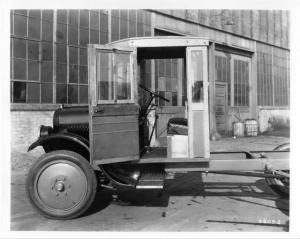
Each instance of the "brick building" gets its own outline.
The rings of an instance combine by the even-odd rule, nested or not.
[[[209,100],[210,104],[210,129],[228,136],[232,130],[232,124],[238,116],[243,119],[254,118],[258,120],[261,133],[271,126],[275,127],[289,124],[289,11],[241,10],[90,10],[81,9],[79,10],[11,10],[11,117],[12,145],[27,145],[38,137],[38,126],[42,124],[51,125],[53,112],[60,104],[85,105],[88,101],[87,52],[87,44],[92,43],[102,44],[121,39],[131,37],[170,35],[201,36],[210,40],[214,49],[214,55],[210,63],[215,65],[214,72],[210,72]],[[158,102],[160,115],[157,136],[165,137],[165,123],[171,116],[183,114],[186,95],[186,80],[182,73],[184,65],[182,59],[162,59],[154,61],[145,61],[142,72],[145,86],[154,89],[167,98],[171,99],[170,103]]]

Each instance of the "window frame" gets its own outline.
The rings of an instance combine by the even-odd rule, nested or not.
[[[244,56],[237,55],[235,54],[231,54],[230,65],[230,82],[231,85],[230,90],[231,90],[230,95],[231,95],[230,100],[230,105],[228,106],[235,108],[248,109],[246,110],[250,109],[251,105],[251,96],[250,92],[251,86],[251,58]],[[234,99],[235,95],[235,88],[234,70],[234,60],[238,60],[243,61],[248,63],[248,85],[249,89],[248,96],[248,105],[235,105]]]
[[[37,17],[29,13],[31,9],[20,12],[14,9],[10,11],[11,23],[10,37],[12,46],[14,39],[21,39],[26,41],[26,47],[24,47],[26,54],[26,58],[23,58],[25,70],[22,70],[22,79],[14,78],[14,59],[13,55],[14,47],[11,47],[11,55],[10,59],[11,65],[11,75],[10,79],[12,96],[14,91],[13,86],[14,82],[25,82],[26,86],[26,94],[25,101],[15,103],[13,97],[11,97],[11,104],[14,105],[18,104],[29,105],[39,108],[48,105],[59,105],[57,98],[57,87],[60,83],[56,81],[57,61],[57,44],[65,45],[67,48],[67,61],[64,63],[67,64],[67,82],[62,82],[67,85],[67,105],[88,105],[88,89],[89,87],[87,78],[88,74],[87,63],[82,65],[79,60],[78,65],[78,83],[70,82],[70,67],[75,64],[70,64],[68,60],[68,55],[69,47],[74,47],[87,50],[87,45],[80,44],[80,29],[87,30],[89,43],[95,38],[98,44],[106,44],[111,42],[111,37],[112,29],[111,25],[112,11],[100,9],[74,9],[74,13],[70,13],[71,9],[67,9],[63,14],[63,21],[59,20],[60,9],[53,9],[45,10],[41,9]],[[28,81],[28,58],[27,41],[34,41],[39,43],[39,80]],[[40,86],[40,98],[39,102],[29,102],[28,89],[28,83],[38,83]],[[134,26],[134,36],[136,36],[137,27],[137,10],[133,10],[131,19],[129,19],[129,9],[125,9],[127,18],[125,17],[127,28],[127,36],[129,33],[129,26]],[[39,31],[38,38],[29,36],[29,19],[39,21],[34,30]],[[69,93],[68,89],[74,87],[78,87],[78,99],[77,103],[69,103]],[[46,66],[51,67],[51,79],[42,80],[42,76],[46,71]],[[52,46],[48,53],[52,53],[46,60],[44,57],[44,42],[48,50],[48,44]],[[51,103],[48,99],[50,99],[50,93],[43,97],[42,93],[47,86],[49,86],[52,85],[51,90]],[[61,26],[64,30],[64,40],[58,40],[57,33]],[[87,11],[83,13],[86,19],[84,27],[80,22],[80,12]],[[23,21],[21,30],[13,24],[18,20]],[[95,20],[95,27],[91,27],[91,18],[95,12],[96,15]],[[142,10],[143,20],[142,24],[145,24],[145,10]],[[76,39],[72,42],[72,34],[76,34]],[[70,20],[70,15],[72,15],[74,21]],[[118,21],[121,21],[119,13]],[[46,29],[52,33],[49,35]],[[132,99],[137,95],[131,95]],[[18,34],[15,34],[18,29]],[[118,29],[118,34],[121,32]],[[144,30],[143,35],[146,35]],[[136,94],[136,89],[133,93]],[[132,22],[129,20],[135,20]]]
[[[220,51],[215,51],[214,61],[215,79],[216,84],[217,84],[221,83],[226,84],[226,95],[227,93],[226,100],[227,102],[226,107],[231,106],[231,92],[229,92],[229,88],[231,87],[231,63],[230,58],[231,60],[231,56],[229,53],[229,58],[224,52]],[[223,80],[219,80],[217,79],[218,75],[217,68],[217,57],[224,58],[227,63],[226,62],[225,75],[225,81]],[[222,72],[220,73],[225,73],[223,72]],[[229,81],[230,79],[230,83]],[[224,75],[223,76],[224,78]]]
[[[229,62],[230,66],[229,67],[230,71],[229,74],[229,78],[230,82],[226,81],[227,87],[227,92],[230,96],[231,97],[227,99],[228,103],[228,107],[244,109],[244,110],[249,111],[251,106],[251,97],[252,97],[250,93],[251,85],[251,78],[252,70],[251,61],[251,57],[244,56],[232,53],[225,52],[220,50],[216,50],[215,53],[215,59],[216,61],[216,56],[228,58],[227,57],[228,53],[230,57]],[[234,100],[235,95],[234,80],[234,60],[238,60],[247,62],[249,67],[248,72],[248,84],[249,88],[248,101],[249,105],[235,105]],[[216,67],[215,69],[215,78],[216,76]]]
[[[104,46],[97,48],[96,49],[95,55],[96,65],[96,82],[95,80],[96,88],[96,100],[97,104],[122,104],[135,103],[134,94],[134,87],[135,82],[134,77],[134,52],[133,50],[125,49],[116,49],[108,47],[102,47]],[[114,69],[116,60],[116,54],[128,54],[129,56],[129,67],[130,73],[129,71],[130,87],[130,99],[126,99],[122,100],[116,98],[117,96],[117,84],[113,84],[113,99],[111,100],[102,100],[98,98],[99,94],[99,89],[98,84],[101,80],[99,75],[99,71],[97,68],[98,64],[97,59],[98,61],[98,54],[102,52],[105,53],[112,53],[112,68],[110,73],[108,74],[112,74],[112,78],[113,82],[116,82],[116,73],[114,73]]]

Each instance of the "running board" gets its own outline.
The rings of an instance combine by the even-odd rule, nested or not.
[[[164,186],[165,174],[164,170],[160,169],[155,169],[151,168],[153,169],[148,169],[141,173],[140,177],[136,185],[136,189],[163,189]]]

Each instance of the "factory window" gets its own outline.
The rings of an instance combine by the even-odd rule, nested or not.
[[[24,82],[13,82],[13,102],[17,103],[21,103],[26,102],[26,83]]]
[[[16,13],[15,12],[13,20],[14,22],[14,30],[13,34],[16,36],[25,37],[27,37],[27,23],[28,17],[23,15],[20,15]]]
[[[53,10],[40,10],[11,10],[11,99],[12,103],[48,104],[55,103],[86,104],[88,100],[87,48],[87,44],[106,44],[109,40],[109,12],[106,10],[78,10],[74,9],[70,10],[63,9]],[[150,13],[141,10],[138,15],[136,10],[113,10],[111,13],[112,20],[115,16],[116,22],[111,21],[112,33],[111,40],[135,36],[137,36],[137,18],[143,24],[148,24],[148,27],[142,27],[143,31],[142,35],[150,35]],[[125,97],[123,94],[118,97]]]
[[[257,47],[257,95],[258,105],[263,106],[288,106],[289,104],[290,93],[289,88],[289,55],[288,51],[270,46],[258,42]]]
[[[11,63],[12,75],[12,101],[16,103],[40,103],[40,76],[41,61],[39,52],[41,47],[40,39],[41,37],[41,10],[23,10],[21,11],[11,12],[13,21],[12,37],[11,44],[11,55],[12,59]]]
[[[78,32],[79,11],[77,10],[69,10],[68,21],[68,43],[71,45],[78,45]]]
[[[44,21],[43,19],[42,24],[42,40],[47,41],[52,41],[53,39],[53,23],[48,21]]]
[[[249,88],[250,80],[250,58],[234,54],[217,51],[215,54],[215,77],[216,81],[226,83],[227,87],[228,105],[234,107],[249,107],[250,97],[249,93],[250,87]]]
[[[102,10],[100,12],[100,44],[104,44],[108,43],[108,13],[106,11]]]
[[[272,69],[272,47],[268,46],[262,49],[258,49],[257,56],[257,90],[258,104],[261,105],[268,106],[272,106],[273,104],[273,90]]]
[[[128,10],[120,10],[120,39],[123,39],[128,37]]]
[[[53,22],[53,18],[54,12],[53,10],[42,10],[42,19],[45,21]]]
[[[137,37],[141,37],[144,36],[144,27],[143,20],[144,16],[143,16],[144,11],[140,10],[137,10]]]
[[[12,36],[11,47],[11,55],[12,59],[11,63],[12,91],[12,102],[17,103],[52,103],[53,90],[52,89],[53,76],[52,72],[53,66],[52,60],[53,42],[53,10],[17,10],[11,12],[12,19],[13,23],[11,31]]]
[[[228,90],[229,89],[230,89],[230,82],[231,84],[230,75],[230,58],[229,54],[225,55],[225,54],[218,55],[220,54],[216,53],[215,60],[215,71],[216,75],[215,76],[216,81],[221,82],[227,83]],[[230,94],[230,90],[227,92],[228,98],[228,105],[231,105],[230,100],[231,96]]]
[[[145,15],[144,30],[145,33],[143,34],[146,36],[151,36],[151,13],[147,11],[144,12]]]
[[[129,37],[135,37],[136,35],[136,10],[129,10]]]
[[[125,10],[113,9],[111,12],[111,41],[115,41],[121,39],[129,37],[136,37],[151,36],[151,13],[147,11],[141,10]]]
[[[30,13],[31,13],[32,10],[29,11],[29,16],[30,16],[28,19],[28,37],[32,39],[36,39],[39,40],[40,38],[40,27],[41,21],[40,17],[41,13],[40,11],[37,11],[37,14],[33,14],[34,17],[31,17],[32,15]]]
[[[183,75],[178,76],[178,67],[183,68],[183,61],[180,59],[160,59],[156,61],[155,71],[156,75],[155,77],[156,79],[156,89],[159,93],[161,95],[166,98],[170,100],[170,102],[163,101],[159,97],[158,102],[158,106],[179,106],[184,105],[186,98],[186,81]],[[183,70],[179,71],[183,73]]]
[[[44,103],[52,103],[53,101],[53,84],[51,83],[42,83],[41,86],[41,102]]]
[[[119,34],[119,20],[120,22],[119,15],[119,10],[112,10],[111,13],[111,41],[115,41],[120,39]]]
[[[184,72],[185,64],[183,59],[175,58],[168,59],[159,59],[155,60],[155,90],[159,92],[159,94],[166,98],[170,100],[170,103],[158,98],[156,103],[160,106],[184,106],[187,99],[187,87],[186,78]],[[171,36],[178,35],[171,32],[163,31],[164,30],[155,29],[155,36]],[[150,13],[147,12],[145,16],[146,21],[145,29],[150,25],[147,22],[150,21]]]
[[[250,64],[249,60],[245,59],[240,59],[240,57],[236,59],[233,59],[233,71],[234,75],[233,80],[231,85],[233,89],[230,90],[233,91],[233,99],[230,101],[234,104],[231,106],[249,106],[249,80],[250,68]]]
[[[289,80],[288,76],[289,68],[288,63],[289,61],[287,52],[284,51],[280,49],[274,49],[273,53],[274,61],[273,59],[274,69],[274,105],[277,106],[285,106],[289,105]]]
[[[80,10],[80,28],[89,28],[89,11],[87,10]]]
[[[67,10],[57,10],[57,26],[56,37],[56,41],[59,43],[67,43],[67,13],[68,15]]]
[[[143,59],[140,63],[140,78],[141,82],[139,82],[140,84],[149,89],[153,89],[151,83],[152,85],[151,76],[151,60],[149,59]],[[149,99],[150,98],[150,94],[147,92],[146,92],[140,88],[138,88],[139,92],[138,94],[139,98],[139,104],[144,106]]]

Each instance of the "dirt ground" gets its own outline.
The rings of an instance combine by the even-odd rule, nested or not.
[[[115,194],[117,198],[108,190],[104,190],[98,193],[93,204],[86,214],[77,219],[64,221],[49,220],[39,215],[31,206],[26,198],[24,183],[28,169],[42,152],[38,150],[28,154],[21,148],[12,150],[11,206],[11,230],[54,231],[157,231],[192,231],[197,232],[212,231],[216,232],[221,231],[289,231],[289,200],[280,197],[271,191],[263,179],[250,177],[238,176],[205,174],[196,172],[176,174],[174,180],[167,180],[164,190],[118,190]],[[246,137],[237,139],[229,138],[211,142],[211,151],[250,150],[269,150],[282,143],[288,142],[289,138],[276,136],[260,136],[251,138]]]

